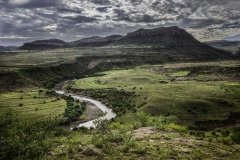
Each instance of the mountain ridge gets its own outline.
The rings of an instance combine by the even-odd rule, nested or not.
[[[61,40],[56,39],[44,40],[35,41],[31,43],[26,43],[19,49],[50,49],[76,47],[97,47],[118,48],[125,48],[129,47],[136,48],[152,48],[159,49],[159,55],[162,52],[169,52],[173,53],[177,56],[182,56],[191,58],[192,57],[198,58],[210,56],[211,57],[231,57],[230,53],[211,47],[206,44],[202,43],[196,39],[189,33],[183,29],[176,26],[171,27],[160,27],[152,29],[145,29],[141,28],[133,32],[131,32],[124,36],[118,35],[112,35],[104,37],[95,36],[81,39],[76,41],[70,42],[65,42]]]

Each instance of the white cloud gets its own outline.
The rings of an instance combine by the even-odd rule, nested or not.
[[[43,27],[43,30],[46,31],[51,32],[55,32],[58,26],[56,25],[58,24],[51,24],[53,25],[48,25]]]

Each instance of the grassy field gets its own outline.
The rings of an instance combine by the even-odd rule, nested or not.
[[[66,107],[66,103],[65,100],[61,99],[47,95],[46,94],[46,90],[44,90],[36,88],[28,88],[26,89],[21,90],[17,90],[10,92],[8,92],[0,93],[0,112],[3,113],[9,110],[11,110],[15,113],[19,114],[24,120],[36,121],[40,121],[45,120],[48,118],[53,118],[62,114],[63,114]]]
[[[157,65],[146,65],[128,69],[116,69],[96,74],[96,76],[85,78],[70,82],[65,84],[66,89],[81,93],[90,93],[95,96],[119,113],[115,119],[109,122],[100,121],[97,129],[91,130],[87,130],[83,128],[73,131],[67,130],[60,125],[58,120],[48,119],[63,114],[66,107],[66,101],[45,93],[49,90],[47,90],[32,86],[28,88],[16,89],[9,89],[0,93],[0,113],[10,110],[9,109],[13,111],[14,115],[8,114],[4,115],[0,114],[0,137],[1,142],[0,149],[0,159],[76,159],[150,159],[224,159],[235,160],[239,159],[240,139],[240,129],[233,125],[216,128],[208,130],[203,130],[192,128],[188,124],[195,121],[206,120],[226,120],[230,112],[240,112],[240,102],[239,61],[223,61],[221,62],[176,63]],[[109,97],[109,103],[100,97]],[[52,71],[49,77],[54,76]]]
[[[15,53],[3,54],[0,55],[0,60],[1,66],[6,67],[8,67],[8,69],[11,69],[11,67],[16,68],[20,67],[19,68],[31,66],[51,65],[66,63],[70,63],[74,61],[76,57],[78,57],[82,55],[82,52],[75,49],[54,49],[56,50],[38,51],[20,51]]]
[[[49,160],[74,159],[86,160],[93,159],[144,159],[148,160],[155,159],[207,159],[238,160],[240,155],[240,130],[239,126],[240,104],[240,61],[191,62],[187,63],[179,62],[187,57],[176,56],[175,52],[138,48],[132,48],[71,48],[40,51],[18,51],[0,55],[0,140],[0,160],[11,159],[23,160],[28,159],[45,159]],[[61,124],[80,118],[86,118],[86,113],[78,117],[84,110],[79,102],[66,98],[47,94],[54,85],[60,82],[94,74],[95,76],[83,78],[65,84],[66,89],[77,94],[89,96],[104,103],[116,113],[117,117],[111,121],[100,121],[96,129],[88,130],[82,128],[70,131]],[[202,123],[204,127],[195,125],[195,122],[203,122],[209,122],[210,125]],[[229,119],[231,112],[238,113],[232,117],[236,119]],[[49,119],[60,115],[64,115],[57,119]],[[144,64],[159,64],[157,65],[142,65]],[[41,89],[45,87],[49,89]],[[10,110],[13,112],[5,112]]]
[[[178,116],[182,121],[203,120],[213,120],[217,119],[219,120],[227,118],[230,112],[235,112],[240,111],[240,87],[239,76],[235,73],[231,73],[232,70],[239,69],[239,63],[235,61],[224,61],[226,62],[185,63],[158,65],[147,65],[125,70],[114,70],[100,73],[104,75],[98,76],[80,79],[71,84],[70,86],[75,89],[97,89],[116,88],[119,90],[124,90],[130,92],[134,92],[138,95],[137,97],[136,106],[143,106],[138,110],[155,115],[166,115],[173,114]]]

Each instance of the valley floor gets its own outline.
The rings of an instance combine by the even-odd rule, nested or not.
[[[102,102],[112,109],[119,116],[111,121],[98,121],[98,127],[92,131],[82,128],[70,131],[60,125],[64,112],[68,103],[66,98],[49,93],[49,90],[33,87],[17,89],[0,93],[0,132],[1,136],[0,159],[99,159],[221,159],[238,160],[240,155],[240,130],[239,126],[240,102],[240,61],[220,61],[218,62],[176,63],[156,65],[145,65],[127,69],[121,69],[117,68],[109,71],[98,73],[93,76],[64,83],[64,88],[70,92],[90,97]],[[89,104],[78,120],[88,120],[102,115]]]

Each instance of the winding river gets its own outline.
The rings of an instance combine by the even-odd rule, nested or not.
[[[94,121],[101,120],[110,120],[116,117],[116,114],[112,111],[113,110],[109,108],[100,102],[96,100],[89,98],[66,92],[61,90],[56,90],[54,91],[58,94],[69,96],[69,95],[73,97],[73,98],[78,100],[82,102],[89,102],[93,104],[97,107],[103,112],[105,113],[104,116],[100,117],[96,119],[92,120],[82,123],[78,124],[77,127],[77,128],[84,127],[89,128],[87,129],[94,128],[96,127],[94,123]],[[74,128],[70,128],[71,130]]]

